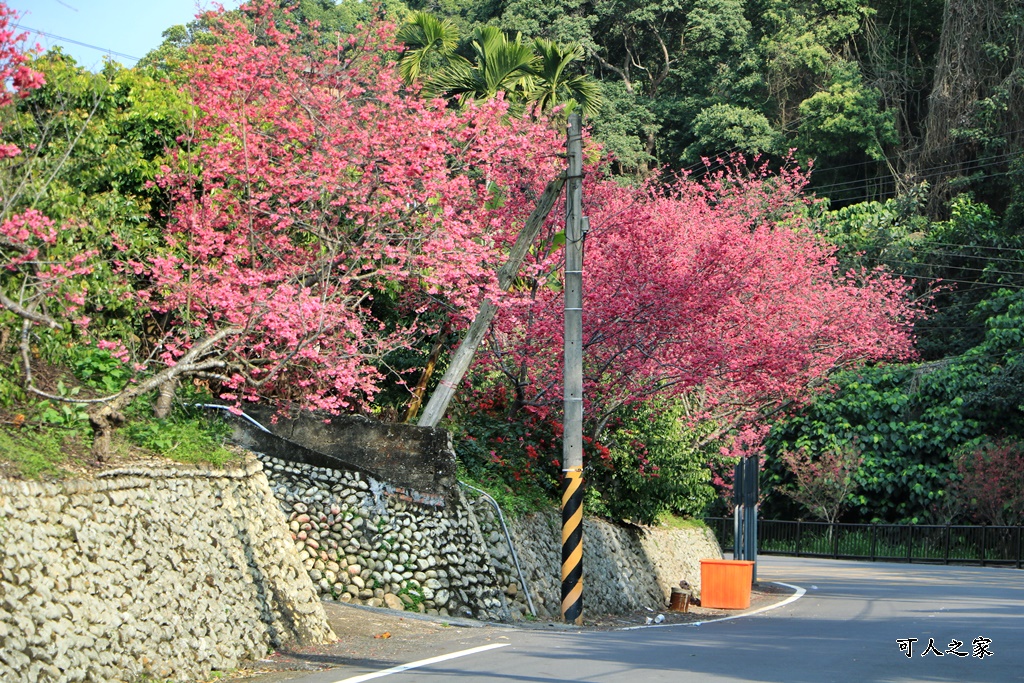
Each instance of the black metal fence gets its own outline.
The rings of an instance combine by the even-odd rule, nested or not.
[[[865,559],[873,561],[942,564],[967,564],[1024,567],[1024,552],[1022,548],[1022,527],[942,525],[835,524],[774,520],[758,520],[758,553],[842,559]],[[718,517],[704,520],[714,532],[724,551],[733,549],[734,519]]]

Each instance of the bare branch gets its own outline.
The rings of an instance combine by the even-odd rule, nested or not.
[[[59,329],[61,326],[57,321],[45,315],[28,310],[0,293],[0,306],[2,306],[16,315],[28,321],[43,324],[52,329]]]

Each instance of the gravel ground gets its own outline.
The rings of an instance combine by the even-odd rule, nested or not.
[[[639,610],[629,613],[609,615],[586,615],[583,627],[543,621],[527,621],[513,625],[491,624],[464,619],[434,617],[330,601],[324,603],[328,618],[339,640],[334,644],[277,652],[216,680],[246,681],[252,683],[279,683],[315,671],[347,666],[357,666],[381,669],[509,638],[513,629],[572,631],[612,630],[647,625],[663,614],[665,624],[707,621],[755,610],[780,602],[793,593],[789,588],[770,583],[758,583],[752,589],[750,609],[744,610],[722,610],[691,606],[686,613],[663,610]]]

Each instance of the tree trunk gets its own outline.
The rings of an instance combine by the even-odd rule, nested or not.
[[[92,454],[97,462],[104,462],[109,455],[111,448],[111,442],[113,431],[125,422],[125,416],[120,411],[120,405],[116,406],[112,403],[104,404],[89,412],[89,420],[93,430]]]
[[[413,396],[408,407],[403,423],[410,423],[415,417],[421,406],[426,392],[426,388],[435,369],[436,364],[444,345],[444,339],[447,333],[447,329],[443,329],[439,334],[429,354],[427,364],[423,371],[417,384],[413,391]]]
[[[1016,81],[1024,64],[1020,49],[1024,36],[1024,30],[1009,20],[1013,5],[1020,0],[947,0],[945,9],[933,84],[925,124],[925,136],[915,171],[921,179],[928,179],[932,186],[928,203],[928,214],[938,218],[944,217],[943,207],[954,192],[949,181],[974,172],[978,158],[994,151],[983,149],[984,140],[1004,135],[1010,145],[1014,137],[1019,138],[1024,121],[1024,90]],[[986,121],[981,103],[1003,90],[1004,113]],[[989,51],[1000,46],[1009,50],[1007,58],[993,58]],[[971,135],[968,131],[979,129],[982,133]]]
[[[171,410],[178,382],[175,380],[171,380],[160,386],[157,400],[154,406],[154,417],[158,419],[163,419],[167,418]]]
[[[171,385],[170,393],[173,397],[173,389],[181,377],[189,374],[222,368],[227,364],[219,358],[202,359],[204,355],[225,339],[243,332],[243,328],[229,327],[220,330],[214,334],[195,343],[179,360],[175,365],[166,368],[155,375],[138,384],[131,385],[125,390],[103,402],[94,404],[89,410],[89,420],[93,430],[93,440],[92,453],[101,462],[110,454],[112,431],[125,422],[125,417],[121,411],[137,397],[150,391],[159,390],[162,398],[167,384]]]

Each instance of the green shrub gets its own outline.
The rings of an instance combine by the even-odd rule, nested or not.
[[[653,401],[648,404],[632,407],[627,414],[611,427],[605,440],[610,445],[594,444],[584,474],[588,487],[588,501],[592,510],[597,508],[609,517],[652,525],[663,513],[673,513],[688,517],[701,517],[717,495],[712,487],[709,465],[717,456],[712,444],[701,445],[702,438],[710,432],[712,425],[691,426],[687,421],[682,406],[664,401]]]
[[[194,414],[184,411],[179,411],[167,419],[134,419],[126,426],[124,433],[129,443],[164,457],[183,463],[207,463],[219,467],[236,458],[235,454],[225,448],[223,444],[229,429],[226,423],[219,417]]]

